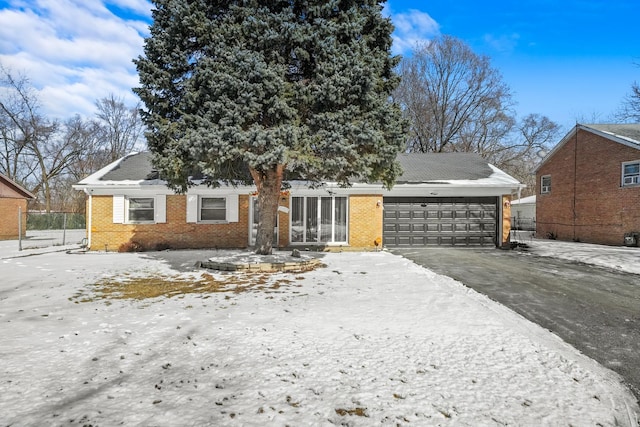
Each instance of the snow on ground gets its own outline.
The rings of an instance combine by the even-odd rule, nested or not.
[[[543,242],[538,240],[534,240],[532,246],[533,252],[537,255],[564,259],[632,273],[636,274],[640,274],[640,248],[636,247],[608,247],[603,251],[603,246],[593,244],[556,241],[549,241]]]
[[[325,254],[325,267],[309,273],[271,275],[251,291],[195,294],[139,300],[105,299],[82,302],[96,289],[92,284],[109,277],[173,275],[195,280],[198,273],[179,273],[143,254],[90,253],[84,254],[47,253],[37,256],[0,259],[0,426],[71,425],[249,425],[547,425],[636,426],[640,411],[632,395],[622,386],[619,377],[584,356],[548,332],[459,283],[386,252]]]

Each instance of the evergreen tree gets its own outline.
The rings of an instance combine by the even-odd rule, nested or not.
[[[189,177],[195,169],[208,177],[211,184],[254,182],[258,190],[259,221],[256,248],[258,254],[270,254],[280,191],[289,176],[315,183],[330,180],[347,186],[355,179],[368,182],[380,181],[390,187],[400,171],[395,159],[405,140],[403,123],[399,107],[389,100],[399,81],[393,70],[399,59],[390,55],[392,23],[381,15],[383,0],[153,0],[154,6],[150,37],[145,40],[144,55],[135,60],[141,84],[135,91],[147,107],[142,116],[148,129],[147,138],[155,165],[172,188],[183,192],[191,185]]]

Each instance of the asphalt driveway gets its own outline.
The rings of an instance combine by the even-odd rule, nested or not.
[[[553,332],[565,341],[606,367],[620,374],[640,403],[640,275],[625,273],[564,260],[537,256],[521,251],[506,251],[495,249],[431,248],[411,248],[392,251],[436,272],[454,278],[469,287],[512,309],[526,318]]]

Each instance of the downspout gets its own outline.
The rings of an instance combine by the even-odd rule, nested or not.
[[[572,205],[573,217],[573,236],[572,240],[576,242],[576,222],[577,218],[576,209],[576,199],[577,177],[577,159],[578,137],[578,124],[576,123],[575,141],[574,150],[574,165],[573,200]]]
[[[91,241],[92,219],[92,191],[85,188],[84,192],[88,195],[88,206],[87,225],[86,223],[87,229],[87,248],[88,250],[91,246]]]

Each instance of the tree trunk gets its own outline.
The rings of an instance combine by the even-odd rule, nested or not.
[[[274,229],[276,225],[277,211],[279,200],[283,174],[283,165],[277,165],[265,170],[260,171],[253,169],[250,170],[258,191],[258,209],[259,213],[256,239],[255,244],[255,253],[261,255],[271,255],[274,236]]]

